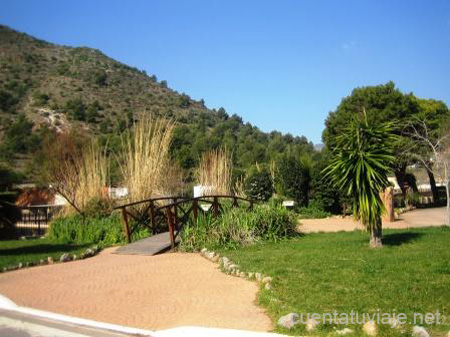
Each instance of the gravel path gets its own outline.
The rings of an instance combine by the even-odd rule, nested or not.
[[[383,223],[383,228],[408,228],[434,226],[443,226],[446,222],[446,207],[438,207],[440,208],[418,209],[400,215],[400,219],[392,223],[386,222]],[[304,233],[319,232],[327,232],[350,231],[357,229],[362,229],[359,223],[354,221],[350,216],[343,219],[339,218],[315,219],[304,219],[300,220],[301,225],[299,227],[299,231]]]
[[[222,273],[216,265],[196,254],[178,253],[170,253],[154,256],[119,255],[110,253],[116,248],[111,248],[102,252],[96,257],[67,263],[36,267],[0,274],[0,293],[14,301],[19,305],[85,318],[128,326],[155,330],[187,325],[260,331],[268,331],[272,329],[271,321],[255,303],[258,287],[256,283]]]

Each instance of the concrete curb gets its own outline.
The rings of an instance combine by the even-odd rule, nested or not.
[[[86,327],[108,330],[108,331],[117,332],[125,334],[131,334],[145,336],[155,336],[155,332],[148,330],[127,327],[114,324],[107,323],[64,315],[60,314],[53,313],[41,310],[18,306],[12,301],[6,297],[0,294],[0,309],[4,309],[6,310],[13,311],[37,317],[44,318],[61,322],[69,323]]]
[[[229,329],[210,328],[190,326],[185,326],[167,329],[167,330],[154,331],[136,328],[132,328],[114,324],[107,323],[48,312],[41,310],[18,306],[8,298],[0,294],[0,309],[16,312],[29,315],[36,317],[67,323],[84,327],[99,329],[111,332],[140,336],[159,337],[278,337],[284,336],[282,335],[271,333],[246,331]]]

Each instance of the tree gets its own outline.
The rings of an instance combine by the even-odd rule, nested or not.
[[[17,153],[26,153],[34,149],[38,148],[40,144],[40,140],[38,134],[33,133],[33,129],[34,125],[31,121],[29,121],[25,115],[19,115],[18,119],[7,127],[4,135],[3,144],[0,144],[1,152],[5,152],[3,154],[9,155],[13,155]]]
[[[383,123],[371,124],[365,110],[363,115],[356,117],[341,135],[337,137],[332,159],[330,164],[325,170],[326,175],[336,186],[352,198],[353,214],[370,233],[370,247],[382,247],[382,224],[381,217],[385,209],[380,194],[389,184],[387,176],[395,161],[393,145],[395,140],[392,123]]]
[[[254,200],[267,201],[273,194],[273,183],[271,175],[268,169],[264,167],[257,166],[251,170],[249,174],[245,179],[245,194],[250,198]]]
[[[416,122],[410,126],[412,130],[411,135],[415,140],[417,146],[411,150],[412,155],[422,162],[422,164],[443,182],[446,190],[447,204],[447,225],[450,225],[450,118],[442,128],[439,136],[434,135],[425,121]]]
[[[394,132],[403,137],[397,137],[394,145],[394,149],[396,160],[394,171],[396,178],[404,196],[405,195],[404,182],[404,178],[407,166],[412,162],[409,153],[408,136],[404,134],[403,126],[409,123],[413,117],[419,113],[420,109],[417,98],[412,94],[405,94],[395,87],[394,82],[389,82],[383,85],[362,87],[354,89],[351,95],[343,99],[336,111],[330,113],[325,123],[326,127],[323,133],[323,139],[327,147],[331,150],[336,146],[338,137],[346,129],[348,124],[365,108],[369,124],[375,125],[390,122],[394,122]]]
[[[325,149],[316,156],[314,164],[311,171],[311,205],[313,204],[321,210],[334,214],[340,214],[342,211],[342,201],[341,194],[338,188],[331,184],[323,177],[323,171],[329,164],[331,159],[329,151]]]
[[[296,157],[285,155],[277,162],[276,182],[277,192],[287,197],[292,198],[301,206],[308,206],[308,197],[310,178],[310,173],[308,168]]]
[[[450,118],[450,111],[444,102],[431,99],[418,99],[420,110],[418,115],[415,121],[419,121],[418,130],[423,129],[423,123],[426,123],[427,131],[427,136],[432,143],[436,143],[442,132],[442,126],[445,125],[445,121]],[[433,201],[437,202],[439,198],[433,169],[433,162],[429,160],[424,162],[424,166],[427,172],[429,178],[430,186],[433,197]],[[429,145],[423,142],[419,142],[426,153],[429,149]],[[418,148],[414,145],[418,145],[416,141],[412,146]],[[414,133],[411,137],[415,138]]]

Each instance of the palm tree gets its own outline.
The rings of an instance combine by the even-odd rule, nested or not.
[[[347,129],[337,139],[337,144],[333,151],[333,156],[330,164],[325,170],[326,175],[335,185],[352,198],[353,214],[355,219],[359,220],[370,233],[370,247],[382,247],[382,226],[381,217],[385,210],[380,194],[389,184],[387,176],[394,164],[393,147],[396,137],[392,132],[393,128],[392,123],[370,124],[364,109],[363,114],[354,119]]]

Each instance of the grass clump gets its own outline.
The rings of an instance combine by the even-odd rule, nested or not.
[[[311,205],[308,207],[299,207],[296,211],[299,215],[300,220],[301,219],[320,219],[330,217],[332,214],[319,208],[314,206],[315,205]]]
[[[199,216],[196,221],[192,221],[186,225],[181,234],[181,249],[186,250],[198,250],[204,247],[211,248],[221,248],[230,249],[245,245],[250,245],[258,242],[269,241],[278,241],[294,234],[296,225],[295,217],[288,211],[282,207],[274,205],[268,206],[257,206],[251,211],[241,208],[231,208],[227,209],[216,218],[209,214]]]
[[[133,132],[128,134],[123,140],[123,151],[120,156],[120,169],[122,174],[124,186],[128,188],[130,202],[143,200],[154,197],[178,194],[183,187],[181,170],[171,161],[169,151],[173,133],[175,126],[174,122],[161,119],[151,119],[151,116],[142,114],[139,121],[134,126]]]
[[[55,219],[51,224],[48,235],[48,238],[56,242],[61,242],[69,244],[97,244],[104,247],[107,246],[116,245],[125,242],[123,227],[120,216],[117,214],[113,214],[106,217],[83,217],[77,214],[75,215],[69,215]]]
[[[230,195],[232,188],[232,173],[233,167],[231,155],[227,149],[219,149],[208,151],[203,154],[196,172],[197,182],[202,186],[207,187],[204,194],[211,195]]]

